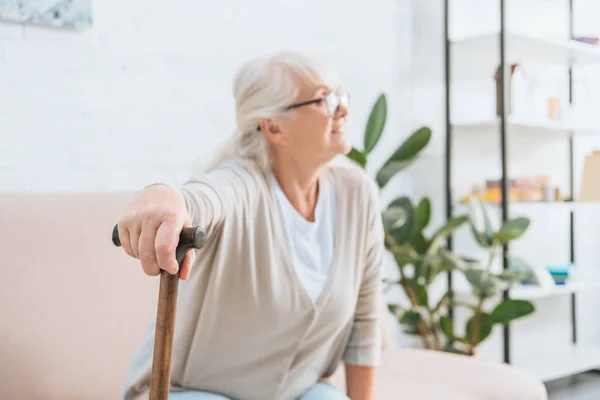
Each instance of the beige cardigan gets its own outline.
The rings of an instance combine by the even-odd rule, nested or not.
[[[195,225],[205,226],[207,233],[206,246],[198,252],[189,280],[180,282],[171,381],[173,390],[204,390],[217,392],[237,400],[293,400],[317,381],[331,375],[350,350],[355,364],[377,366],[381,351],[381,268],[384,244],[377,189],[372,179],[359,169],[332,165],[325,171],[333,176],[336,199],[336,231],[334,255],[329,278],[319,299],[314,303],[299,280],[291,262],[269,174],[262,172],[251,163],[242,161],[224,164],[198,179],[191,180],[179,188]],[[151,367],[154,330],[151,326],[134,357],[125,385],[124,399],[147,399]]]

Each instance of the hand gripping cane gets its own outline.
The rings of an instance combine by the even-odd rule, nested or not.
[[[167,400],[170,387],[171,360],[174,332],[179,275],[184,258],[187,251],[194,248],[199,249],[204,246],[205,232],[199,227],[184,227],[180,233],[179,241],[175,254],[179,267],[178,272],[173,275],[163,269],[161,272],[156,323],[154,347],[150,388],[150,400]],[[115,225],[112,235],[114,245],[121,246],[117,225]]]

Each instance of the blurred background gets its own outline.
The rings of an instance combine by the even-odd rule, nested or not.
[[[369,157],[368,171],[374,175],[393,150],[421,126],[430,127],[433,137],[419,159],[382,191],[383,206],[399,196],[431,199],[431,231],[447,220],[448,191],[453,215],[466,211],[465,201],[475,197],[489,204],[493,219],[502,224],[500,181],[502,177],[502,135],[505,141],[510,216],[525,216],[532,221],[525,234],[509,248],[538,268],[548,271],[555,286],[513,293],[535,304],[535,313],[511,323],[508,343],[502,326],[495,326],[476,356],[502,363],[509,352],[510,363],[545,383],[552,399],[600,398],[600,376],[591,372],[600,367],[600,245],[600,208],[594,188],[600,184],[600,166],[592,156],[600,147],[600,3],[596,0],[505,0],[506,97],[508,102],[504,127],[498,113],[501,12],[499,0],[418,0],[328,1],[226,0],[221,1],[107,0],[0,0],[0,234],[4,258],[0,263],[0,398],[22,399],[45,398],[116,398],[130,354],[155,311],[156,284],[142,277],[137,265],[110,244],[110,232],[125,201],[134,192],[155,181],[181,183],[235,128],[232,75],[249,58],[281,50],[300,50],[335,65],[352,99],[347,133],[357,149],[362,146],[366,123],[379,94],[386,94],[387,108],[386,132]],[[466,226],[454,232],[454,251],[471,256],[484,255]],[[422,346],[418,338],[405,332],[391,314],[395,345],[402,347]],[[469,291],[469,282],[458,275],[453,282],[457,291]],[[397,287],[388,293],[390,304],[406,301]],[[580,199],[585,170],[590,196]],[[499,257],[493,267],[500,272],[503,263]],[[388,259],[391,277],[397,267]]]

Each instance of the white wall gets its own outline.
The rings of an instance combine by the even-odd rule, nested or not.
[[[388,93],[391,111],[386,144],[398,142],[407,132],[411,114],[407,112],[410,92],[401,85],[410,67],[410,1],[379,0],[369,3],[340,1],[288,1],[266,0],[209,2],[188,0],[171,3],[159,0],[132,1],[94,0],[94,28],[82,32],[0,23],[0,191],[81,191],[134,190],[156,180],[182,181],[186,178],[195,159],[211,152],[234,128],[231,80],[237,67],[248,58],[278,50],[297,49],[325,59],[337,66],[352,97],[352,110],[349,133],[354,143],[359,145],[369,109],[380,91]],[[380,159],[391,148],[382,144],[375,158]]]

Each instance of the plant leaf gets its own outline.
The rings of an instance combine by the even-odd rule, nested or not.
[[[449,340],[453,340],[454,334],[453,335],[453,330],[452,321],[446,316],[441,316],[439,320],[440,328],[441,330],[448,339]]]
[[[429,257],[425,256],[422,259],[418,269],[418,275],[417,273],[417,269],[415,269],[415,277],[421,277],[425,280],[419,280],[421,282],[428,285],[430,284],[432,275],[435,274],[435,266],[434,262],[433,257]]]
[[[405,225],[407,222],[408,217],[406,208],[402,206],[390,206],[382,213],[384,227],[391,231],[398,229]]]
[[[523,279],[523,275],[515,271],[504,270],[499,275],[498,273],[497,277],[508,284],[512,286],[514,284],[522,280]]]
[[[468,218],[465,216],[458,216],[449,220],[441,227],[435,232],[432,238],[428,252],[429,253],[437,251],[443,239],[450,235],[455,230],[468,221]]]
[[[479,344],[484,340],[491,334],[494,322],[490,315],[486,313],[479,313],[478,324],[477,336],[475,339],[475,344]],[[474,328],[476,315],[475,315],[469,319],[466,326],[466,337],[469,343],[472,343],[475,332]]]
[[[409,167],[412,164],[413,160],[399,161],[392,161],[381,167],[376,175],[376,179],[378,184],[380,188],[383,188],[395,175]]]
[[[445,237],[451,234],[455,230],[461,226],[469,220],[466,216],[458,216],[449,220],[441,227],[435,232],[434,237]]]
[[[473,288],[474,293],[477,295],[485,298],[493,296],[500,292],[500,291],[508,288],[507,284],[491,273],[485,270],[479,269],[466,269],[463,273]]]
[[[466,262],[452,252],[443,247],[439,248],[439,253],[442,260],[442,268],[444,271],[463,270],[469,267]]]
[[[407,335],[420,336],[420,333],[417,327],[411,328],[413,327],[407,327],[403,329],[403,332],[407,334]]]
[[[397,246],[396,251],[393,251],[392,253],[397,264],[400,268],[410,264],[414,264],[420,261],[419,255],[409,246]]]
[[[425,278],[428,285],[431,284],[440,273],[445,270],[446,262],[440,252],[434,252],[436,253],[426,255],[423,260],[423,264],[427,266],[426,267],[423,273]]]
[[[488,204],[480,203],[483,212],[485,228],[485,234],[491,241],[493,238],[495,230],[494,229],[494,225],[492,222],[492,215],[491,217],[489,210],[490,212],[489,206]],[[498,225],[497,220],[496,223],[496,228]]]
[[[436,313],[446,304],[449,296],[449,292],[446,292],[440,299],[433,310],[435,314]]]
[[[405,311],[403,308],[397,305],[393,304],[388,304],[388,309],[391,313],[393,315],[398,319],[400,318]]]
[[[431,215],[431,204],[429,198],[424,198],[420,200],[420,201],[415,210],[415,233],[421,233],[426,227],[429,223]]]
[[[428,248],[429,248],[430,242],[426,239],[422,233],[420,233],[413,235],[414,236],[410,239],[410,243],[417,252],[422,255],[426,253]]]
[[[444,352],[463,355],[468,355],[468,351],[460,349],[455,346],[451,343],[447,343],[444,347]],[[460,340],[461,342],[465,341],[458,338],[453,339],[456,340]]]
[[[358,164],[364,169],[366,165],[367,161],[365,154],[362,152],[353,147],[349,153],[345,156],[352,160]]]
[[[509,268],[511,269],[520,275],[520,279],[524,279],[534,284],[539,284],[539,278],[535,272],[535,268],[527,262],[521,258],[514,256],[508,256],[509,264]]]
[[[532,313],[536,310],[534,306],[531,302],[525,300],[511,299],[510,298],[504,300],[494,308],[491,314],[491,319],[496,323],[503,324],[507,324],[516,319],[523,317]]]
[[[417,324],[421,319],[421,315],[417,312],[410,310],[406,310],[401,316],[399,320],[399,323],[406,325],[412,325],[416,326]]]
[[[471,230],[474,237],[477,243],[482,247],[487,249],[491,247],[492,243],[491,239],[487,237],[485,233],[475,230],[475,229],[472,224],[471,226]]]
[[[474,198],[469,201],[469,220],[472,232],[478,244],[484,248],[490,248],[493,243],[493,236],[494,234],[491,221],[486,208],[483,205],[477,198]]]
[[[392,177],[402,170],[406,168],[427,145],[429,143],[431,136],[431,130],[425,126],[416,131],[400,145],[397,149],[383,165],[376,176],[377,182],[381,189],[387,184]]]
[[[380,138],[384,129],[387,117],[387,103],[385,95],[381,94],[376,101],[371,111],[366,127],[364,139],[364,148],[365,154],[369,154],[374,149]]]
[[[417,279],[405,279],[405,283],[407,287],[411,288],[416,297],[417,305],[425,307],[428,307],[428,293],[426,287],[417,283]],[[405,290],[406,292],[406,287]]]
[[[398,320],[399,324],[401,324],[405,333],[412,334],[419,334],[418,326],[422,319],[421,315],[417,312],[412,310],[406,310],[400,317]]]
[[[494,239],[500,243],[503,244],[507,243],[512,240],[516,239],[520,237],[524,234],[528,227],[530,223],[529,219],[525,217],[519,217],[514,219],[509,220],[503,224],[499,231],[494,235]]]
[[[413,206],[411,200],[407,197],[403,196],[396,199],[390,204],[388,208],[400,208],[404,210],[405,219],[404,224],[394,229],[390,229],[389,231],[392,236],[397,244],[403,244],[409,240],[412,235],[414,225],[415,221],[415,215]]]

